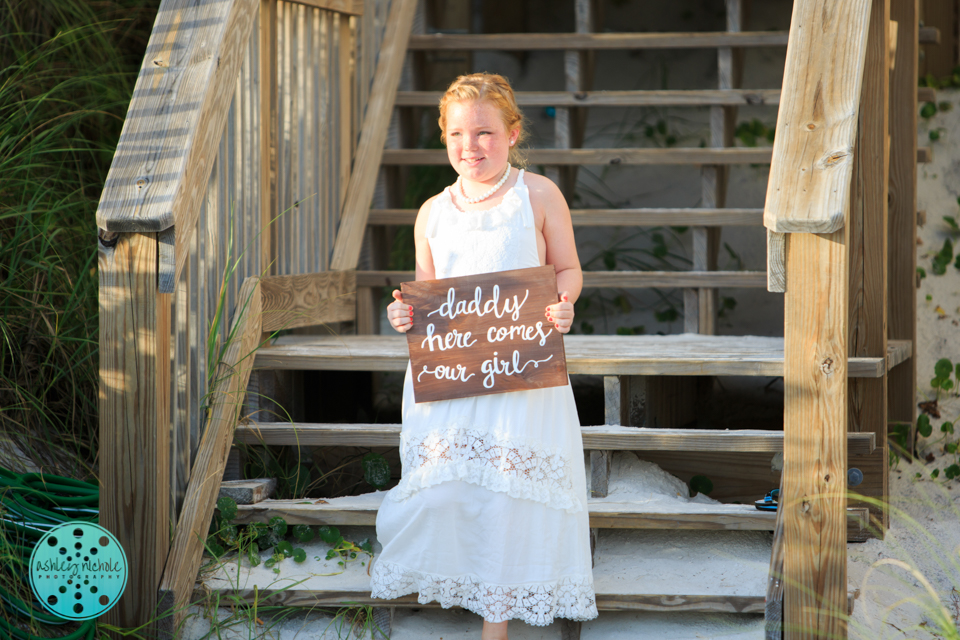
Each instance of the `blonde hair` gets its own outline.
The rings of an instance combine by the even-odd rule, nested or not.
[[[448,88],[441,98],[439,105],[440,116],[438,121],[441,131],[441,142],[446,143],[445,139],[447,107],[452,102],[463,102],[485,100],[492,102],[499,110],[504,124],[508,133],[515,129],[519,129],[519,135],[515,145],[510,148],[508,161],[519,167],[524,167],[526,162],[518,146],[526,139],[523,115],[517,106],[514,93],[508,81],[498,74],[482,73],[475,73],[458,77]]]

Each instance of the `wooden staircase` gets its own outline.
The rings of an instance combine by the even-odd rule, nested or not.
[[[185,9],[192,18],[172,26],[158,20],[150,50],[189,53],[146,60],[139,82],[176,82],[182,65],[194,75],[182,111],[169,111],[159,91],[136,94],[127,119],[151,118],[126,127],[97,218],[101,233],[101,322],[101,337],[104,470],[104,523],[115,532],[138,566],[137,605],[112,614],[133,626],[159,599],[161,633],[174,637],[195,587],[235,592],[252,603],[299,606],[369,604],[387,638],[475,637],[477,619],[417,604],[415,596],[387,602],[370,600],[367,570],[354,564],[337,576],[335,566],[282,563],[281,576],[228,563],[197,585],[197,567],[231,445],[397,447],[401,426],[394,424],[318,424],[272,422],[254,394],[243,397],[252,373],[268,395],[267,371],[404,371],[407,361],[405,339],[377,331],[381,290],[414,278],[410,272],[387,271],[375,255],[360,269],[365,234],[412,223],[416,213],[393,202],[372,205],[378,177],[404,167],[447,164],[444,151],[389,146],[388,128],[394,112],[436,105],[437,92],[396,90],[408,52],[505,50],[564,52],[563,91],[518,92],[520,106],[556,109],[554,145],[527,152],[572,197],[582,165],[699,167],[699,207],[574,209],[575,227],[690,226],[693,246],[690,271],[589,271],[583,275],[586,288],[674,288],[683,290],[683,334],[662,336],[569,336],[564,340],[569,372],[603,378],[605,425],[583,426],[599,618],[582,624],[561,620],[544,632],[514,624],[511,638],[762,637],[774,530],[785,530],[786,575],[798,578],[783,617],[799,621],[805,606],[849,611],[844,540],[862,540],[885,524],[883,511],[830,494],[852,466],[864,470],[863,495],[881,497],[886,492],[886,420],[913,422],[914,328],[903,312],[914,295],[916,211],[908,178],[915,168],[916,44],[915,0],[796,0],[792,32],[744,32],[745,0],[726,0],[726,31],[712,33],[596,33],[591,0],[573,0],[575,34],[427,34],[415,0],[228,0]],[[680,91],[606,91],[593,88],[592,51],[716,48],[718,86]],[[708,107],[710,140],[698,148],[583,148],[587,110],[635,106]],[[236,238],[257,250],[255,265],[229,292],[229,348],[199,367],[188,363],[207,354],[186,327],[213,314],[192,298],[216,290],[217,280],[196,278],[195,271],[226,269],[225,255],[209,253],[232,232],[217,188],[242,184],[256,194]],[[698,380],[706,376],[784,376],[787,391],[784,430],[715,430],[703,416]],[[815,143],[790,145],[784,117],[804,117],[803,78],[788,64],[782,89],[740,89],[744,49],[786,46],[795,57],[819,60],[810,77],[844,88],[823,98],[844,117],[808,122]],[[342,526],[346,536],[371,537],[382,492],[325,500],[263,500],[240,507],[239,523],[262,522],[279,514],[289,523]],[[785,291],[789,266],[787,338],[716,335],[717,289],[731,287]],[[768,267],[761,271],[718,271],[721,226],[761,226],[768,228]],[[732,165],[771,164],[784,190],[764,208],[727,208],[727,171]],[[777,105],[784,94],[775,149],[736,147],[733,135],[739,106]],[[802,23],[843,7],[850,44],[832,62],[796,33]],[[297,92],[316,98],[324,84],[309,75],[307,48],[328,66],[318,78],[339,81],[340,96],[323,98],[332,127]],[[781,480],[793,502],[777,516],[749,506]],[[721,504],[687,499],[685,482],[707,468]],[[638,498],[651,462],[662,466],[669,492]],[[323,203],[312,220],[301,183],[322,181]],[[309,335],[303,328],[352,322],[357,335]],[[820,620],[804,637],[841,636],[842,624]],[[215,152],[229,105],[235,141]],[[816,523],[799,508],[798,494],[818,501]],[[904,124],[885,136],[888,99]],[[124,455],[143,450],[148,464],[130,469]],[[807,147],[827,159],[811,165],[795,149]],[[144,164],[141,144],[171,166]],[[173,15],[188,3],[165,0],[160,14]],[[150,498],[140,511],[127,509],[139,490]],[[815,332],[797,319],[815,310]],[[325,555],[325,545],[314,543],[307,556]],[[217,205],[220,217],[197,211]],[[886,80],[891,59],[900,70]],[[339,128],[334,145],[325,129]]]
[[[688,91],[586,91],[581,79],[567,79],[567,92],[517,93],[521,106],[554,106],[560,113],[588,107],[641,106],[708,106],[712,111],[710,148],[581,149],[568,147],[582,142],[563,129],[571,118],[557,117],[556,148],[529,150],[529,163],[563,168],[590,165],[693,165],[702,167],[702,208],[577,209],[572,212],[576,227],[612,225],[626,227],[693,225],[694,269],[688,272],[617,271],[584,273],[584,287],[676,287],[685,289],[685,334],[669,336],[567,336],[564,344],[570,373],[604,377],[606,425],[583,427],[584,449],[589,452],[590,516],[593,539],[599,620],[583,623],[560,621],[558,634],[565,639],[601,637],[626,629],[641,633],[649,615],[677,614],[675,628],[668,618],[665,638],[707,633],[689,621],[689,614],[730,614],[729,626],[749,637],[760,637],[763,626],[757,622],[768,598],[766,577],[771,541],[777,514],[757,511],[747,500],[761,497],[765,487],[753,480],[752,494],[733,496],[748,504],[677,504],[670,508],[652,508],[646,500],[617,499],[617,487],[630,487],[631,479],[610,470],[628,467],[630,456],[687,455],[714,469],[783,452],[784,431],[681,429],[696,422],[696,376],[784,376],[784,339],[715,335],[715,289],[722,287],[765,287],[769,281],[767,272],[716,271],[720,226],[762,224],[762,209],[725,209],[725,172],[728,165],[770,163],[771,149],[734,147],[732,131],[738,105],[778,104],[779,90],[736,90],[740,73],[737,48],[785,46],[787,33],[740,33],[742,10],[740,0],[727,0],[729,32],[706,34],[626,34],[412,35],[409,51],[481,49],[562,50],[579,61],[579,52],[607,48],[717,47],[719,52],[720,88]],[[259,370],[404,371],[408,360],[405,338],[395,335],[286,335],[257,350],[254,367]],[[335,577],[312,577],[293,587],[273,591],[258,584],[251,570],[240,590],[246,598],[306,607],[363,604],[391,610],[378,621],[395,620],[395,609],[425,609],[403,624],[422,628],[441,614],[419,604],[414,595],[387,602],[369,598],[369,579],[356,569]],[[234,442],[251,445],[398,447],[400,425],[276,423],[257,421],[238,425]],[[291,524],[332,525],[371,535],[382,493],[323,500],[265,500],[241,507],[237,523],[265,522],[278,515]],[[911,357],[912,341],[888,341],[885,357],[850,357],[847,370],[851,378],[884,379],[889,371]],[[415,276],[408,272],[357,271],[357,296],[375,310],[380,287],[393,287]],[[447,164],[443,150],[385,149],[381,167]],[[847,436],[848,467],[887,454],[873,431],[851,432]],[[412,224],[416,210],[372,209],[365,220],[370,226]],[[847,540],[856,541],[868,537],[869,510],[852,505],[847,512]],[[399,91],[396,107],[435,106],[437,92]],[[659,556],[667,539],[680,551],[660,567],[666,575],[644,573],[643,562]],[[689,580],[695,565],[710,567],[707,580]],[[220,575],[204,580],[206,588],[226,588]],[[874,494],[883,484],[882,478],[871,477],[866,488]],[[376,327],[376,319],[357,318],[359,327]],[[589,2],[577,0],[578,14],[589,13]],[[738,475],[729,468],[719,482]]]

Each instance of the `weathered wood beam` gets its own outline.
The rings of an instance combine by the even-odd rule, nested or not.
[[[274,220],[277,215],[277,143],[279,134],[277,80],[277,0],[260,0],[259,23],[260,124],[259,132],[260,140],[260,259],[259,274],[266,275],[276,273],[276,237]]]
[[[100,524],[116,536],[128,559],[129,577],[127,586],[117,605],[104,614],[101,621],[121,627],[132,628],[144,625],[154,617],[158,585],[169,547],[170,505],[170,376],[171,296],[158,292],[158,233],[131,233],[121,234],[114,244],[99,242],[98,264],[99,288],[99,418]]]
[[[781,293],[786,292],[786,277],[785,234],[773,232],[767,229],[767,291]]]
[[[767,279],[765,272],[738,271],[588,271],[583,274],[585,287],[649,288],[654,287],[714,287],[737,288],[761,288],[766,286]],[[394,286],[399,283],[415,280],[414,272],[384,271],[357,271],[357,287]]]
[[[103,230],[125,232],[156,232],[176,227],[175,277],[168,282],[176,282],[188,256],[186,244],[197,221],[242,62],[260,3],[256,0],[230,0],[198,3],[192,0],[162,0],[111,166],[105,183],[97,213],[97,225]]]
[[[730,90],[670,90],[630,91],[519,91],[514,94],[519,107],[623,107],[646,106],[727,106],[776,105],[779,101],[780,89],[734,89]],[[396,106],[401,107],[419,106],[424,107],[437,107],[443,92],[417,91],[402,91],[397,93]]]
[[[680,429],[642,429],[640,424],[626,428],[614,424],[581,427],[584,450],[609,450],[724,451],[779,452],[783,450],[783,433],[779,431]],[[378,424],[255,423],[238,426],[235,433],[235,442],[249,444],[323,446],[397,447],[400,443],[400,425]],[[848,448],[851,454],[866,455],[876,450],[876,441],[873,433],[858,433],[850,432]]]
[[[356,271],[330,271],[310,274],[262,277],[260,284],[261,288],[263,313],[262,330],[266,332],[354,320],[356,313]]]
[[[777,47],[787,45],[788,32],[691,32],[687,33],[562,33],[476,34],[436,34],[411,37],[410,50],[497,50],[520,51],[544,50],[658,49],[714,48],[719,47]]]
[[[261,296],[258,278],[247,278],[241,286],[231,331],[235,338],[227,347],[221,362],[208,364],[217,367],[211,397],[212,412],[201,439],[181,513],[159,584],[159,631],[163,638],[175,638],[185,617],[203,552],[208,527],[213,514],[240,409],[244,403],[244,397],[261,334]],[[167,529],[163,528],[164,538],[168,535]]]
[[[603,336],[567,335],[564,340],[568,369],[571,374],[600,375],[719,375],[782,376],[784,372],[782,339],[765,337],[715,336]],[[404,336],[283,336],[275,344],[258,350],[256,362],[258,368],[304,370],[331,370],[404,371],[408,365],[409,355]],[[889,340],[887,357],[851,358],[847,373],[854,377],[879,377],[907,358],[911,342]]]
[[[385,143],[401,72],[405,58],[417,4],[416,0],[393,0],[378,58],[378,62],[365,112],[363,123],[340,221],[330,266],[331,270],[344,270],[355,269],[358,261]]]
[[[692,225],[711,226],[758,226],[762,224],[763,209],[741,208],[643,208],[641,209],[571,209],[571,217],[574,226],[688,226]],[[397,225],[414,225],[417,213],[417,209],[372,209],[369,215],[368,224]]]
[[[891,0],[891,19],[898,21],[897,63],[890,79],[890,143],[888,233],[888,333],[890,340],[910,340],[910,361],[891,371],[888,381],[888,420],[914,424],[916,417],[916,343],[917,179],[916,161],[917,155],[917,96],[914,90],[917,84],[918,54],[917,36],[919,15],[918,0]]]
[[[335,12],[347,15],[351,15],[362,16],[364,12],[364,0],[286,0],[286,1],[311,7]]]
[[[855,142],[869,14],[869,0],[838,2],[831,0],[808,0],[794,4],[776,131],[765,206],[764,223],[771,231],[829,233],[839,229],[849,204],[853,149]]]
[[[888,143],[889,78],[888,49],[889,0],[872,0],[860,111],[858,140],[855,153],[850,215],[849,276],[849,357],[875,356],[887,353],[887,261],[889,148]],[[852,463],[864,473],[864,481],[854,491],[882,501],[888,497],[887,418],[887,376],[873,379],[851,379],[849,383],[849,431],[875,433],[880,448],[873,453]],[[883,523],[883,530],[889,525],[886,509],[871,508],[871,512]]]
[[[847,374],[848,333],[848,224],[830,234],[793,233],[787,237],[787,288],[785,299],[784,398],[784,492],[779,503],[784,511],[784,639],[845,637],[846,627],[841,615],[846,606],[846,534],[845,530],[847,443],[844,436],[848,419]]]
[[[532,149],[524,152],[529,164],[560,165],[660,165],[666,164],[693,165],[765,164],[771,161],[772,151],[768,148],[628,148],[588,149]],[[382,161],[384,165],[447,165],[449,161],[445,149],[394,149],[383,151]]]

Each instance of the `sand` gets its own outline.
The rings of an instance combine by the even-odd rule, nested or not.
[[[932,454],[933,461],[901,462],[891,474],[891,528],[885,539],[849,545],[849,584],[860,591],[850,628],[850,638],[935,638],[944,636],[936,627],[938,612],[956,632],[960,612],[960,524],[960,483],[944,480],[944,469],[958,459],[944,452],[940,424],[960,418],[960,400],[952,393],[942,395],[939,401],[940,419],[932,418],[933,435],[919,442],[923,455]],[[926,210],[926,223],[918,229],[918,266],[927,271],[917,294],[918,385],[917,402],[924,402],[937,398],[930,384],[936,360],[947,357],[955,364],[960,361],[960,271],[951,265],[943,276],[932,273],[932,257],[949,237],[956,243],[960,234],[952,234],[943,216],[960,216],[960,91],[938,91],[938,101],[950,103],[951,108],[927,120],[921,119],[918,144],[933,147],[933,162],[918,167],[918,210]],[[928,134],[935,129],[941,137],[932,143]],[[939,469],[940,477],[931,479],[932,470]],[[957,442],[958,436],[950,436],[949,441]]]

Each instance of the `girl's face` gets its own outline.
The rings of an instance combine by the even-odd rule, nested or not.
[[[520,133],[519,128],[512,131],[507,131],[498,108],[493,102],[485,100],[454,102],[447,105],[446,128],[445,135],[449,161],[458,174],[465,179],[477,182],[497,182],[506,167],[510,148],[516,141]]]

